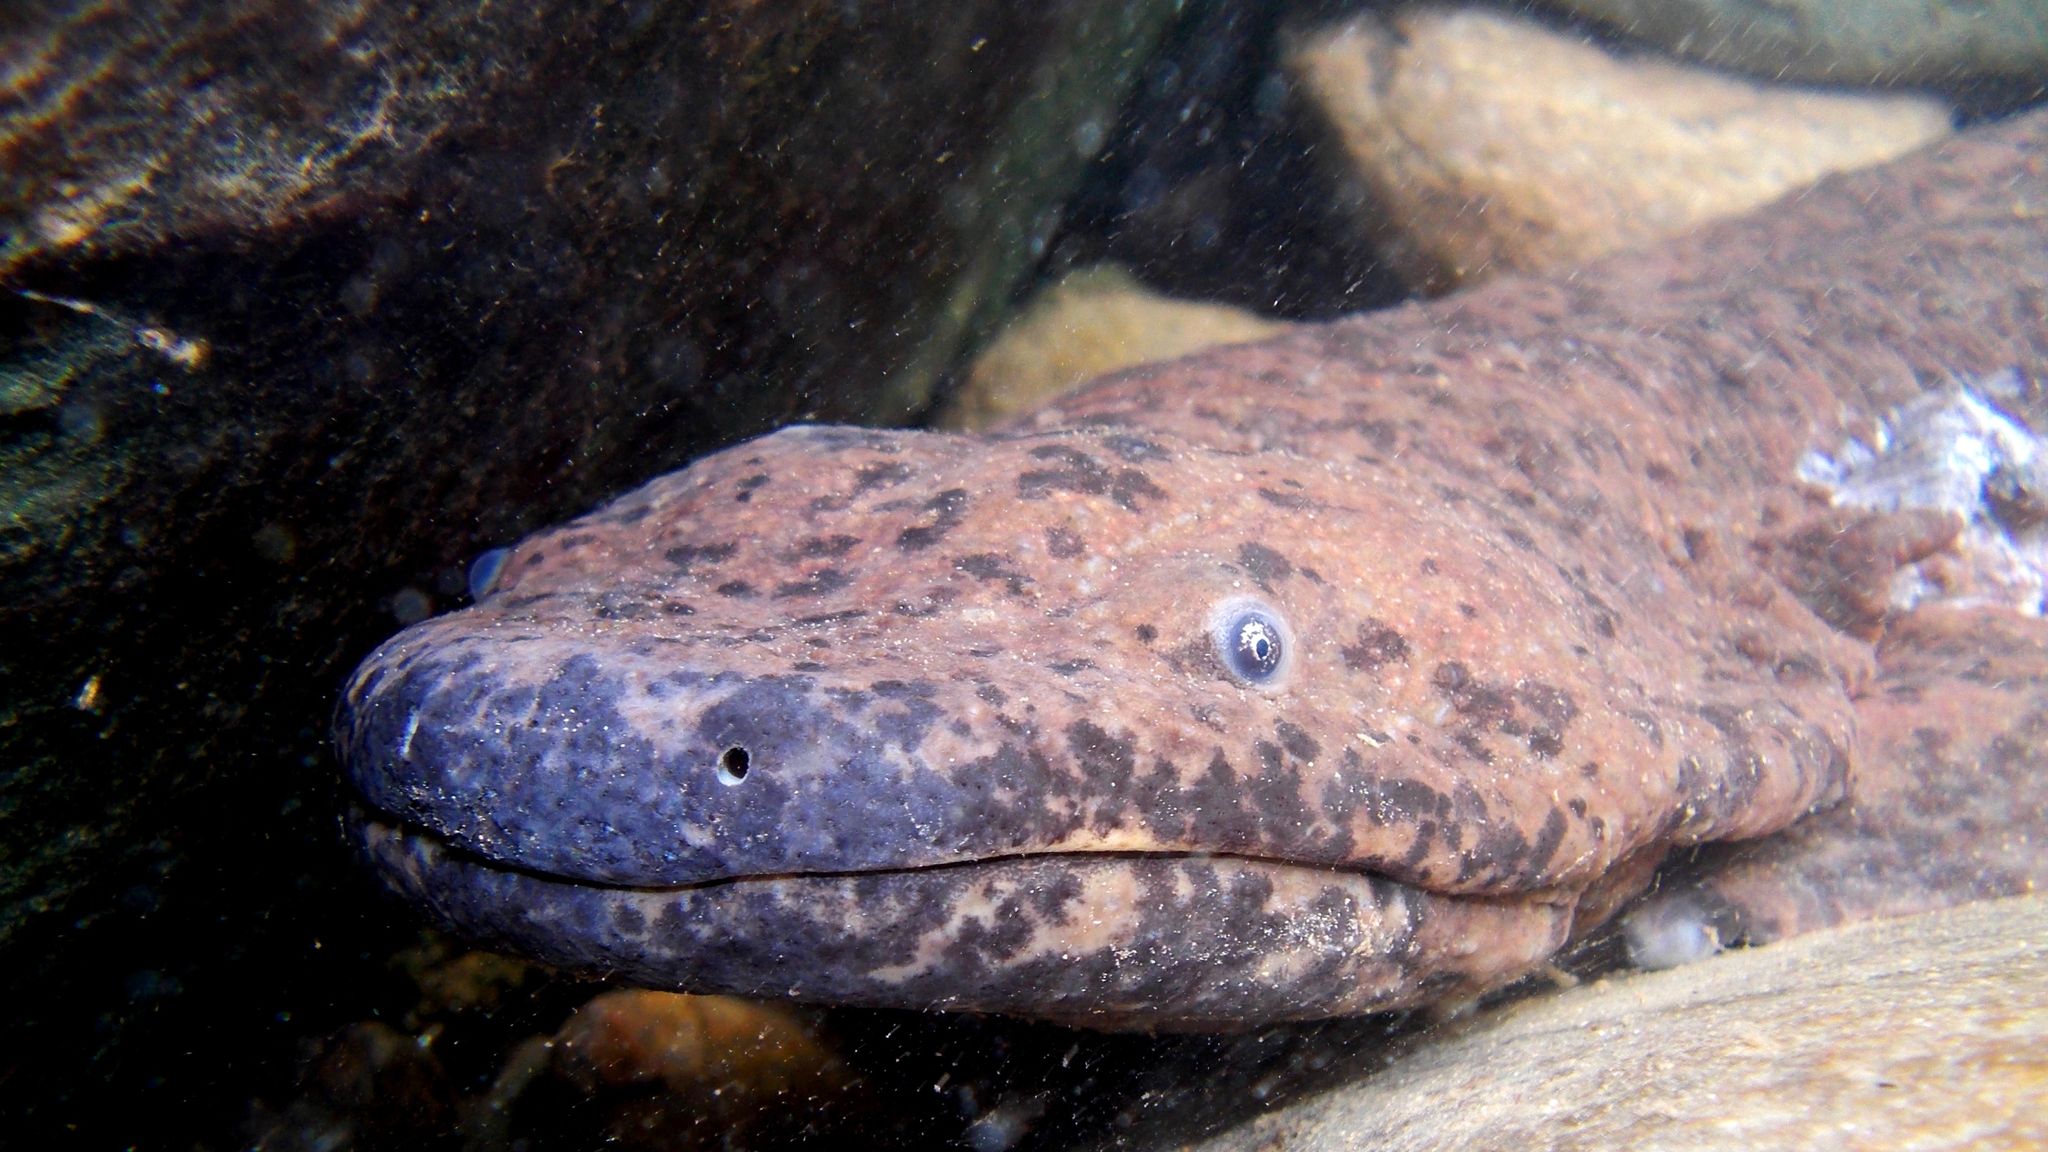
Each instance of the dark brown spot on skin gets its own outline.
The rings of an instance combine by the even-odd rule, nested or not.
[[[1425,557],[1420,561],[1419,568],[1420,572],[1425,575],[1434,576],[1439,574],[1440,568],[1435,558]]]
[[[1097,666],[1094,661],[1084,658],[1078,658],[1070,660],[1056,662],[1046,665],[1050,670],[1062,676],[1072,676],[1084,671],[1094,670]]]
[[[959,597],[958,589],[943,585],[928,588],[918,601],[897,601],[891,609],[895,614],[913,618],[925,618],[934,615]]]
[[[1071,559],[1082,555],[1085,550],[1085,543],[1079,535],[1065,528],[1056,526],[1047,528],[1046,533],[1048,554],[1057,559]]]
[[[929,699],[938,693],[938,686],[928,681],[908,681],[893,679],[882,679],[874,682],[871,686],[871,691],[878,696],[888,699]]]
[[[1266,827],[1287,830],[1287,835],[1298,844],[1310,841],[1309,829],[1313,816],[1306,806],[1303,775],[1299,768],[1286,762],[1281,746],[1265,740],[1256,740],[1253,745],[1253,753],[1261,768],[1246,781],[1252,807]]]
[[[1314,762],[1320,756],[1320,746],[1309,734],[1306,730],[1282,719],[1276,723],[1276,732],[1280,739],[1281,745],[1290,756],[1305,762]]]
[[[1475,619],[1479,614],[1478,609],[1473,605],[1467,602],[1460,601],[1455,605],[1461,615],[1468,619]]]
[[[1156,628],[1149,624],[1139,624],[1134,630],[1135,637],[1142,643],[1151,644],[1157,637],[1158,633]]]
[[[702,564],[712,566],[729,559],[737,549],[731,542],[706,545],[681,545],[664,550],[664,558],[677,568],[679,575],[691,575],[695,565]]]
[[[837,534],[832,536],[808,538],[800,542],[786,554],[785,558],[795,563],[807,559],[836,559],[842,557],[860,542],[860,537],[844,534]]]
[[[751,501],[754,491],[770,482],[771,478],[768,474],[757,474],[745,478],[738,482],[736,494],[734,498],[737,503],[747,503]]]
[[[1061,490],[1093,495],[1107,495],[1125,510],[1140,511],[1143,499],[1166,500],[1167,494],[1138,469],[1129,468],[1113,471],[1087,453],[1060,445],[1045,445],[1031,451],[1032,457],[1057,465],[1051,468],[1027,470],[1017,477],[1017,495],[1027,500],[1044,498],[1050,491]]]
[[[878,462],[862,466],[856,473],[854,495],[860,495],[879,487],[892,486],[912,476],[912,468],[899,462]]]
[[[1081,720],[1073,723],[1066,730],[1069,751],[1078,765],[1095,779],[1107,785],[1105,792],[1113,793],[1122,789],[1132,777],[1136,767],[1135,739],[1127,734],[1119,739],[1091,721]]]
[[[1399,445],[1399,432],[1397,427],[1392,421],[1381,419],[1364,419],[1354,422],[1353,427],[1373,448],[1384,456],[1392,453]]]
[[[606,620],[627,621],[646,619],[653,614],[651,607],[641,598],[618,593],[607,593],[597,597],[593,605],[593,611],[597,618]]]
[[[1240,546],[1238,556],[1239,563],[1261,588],[1270,593],[1274,583],[1293,574],[1294,568],[1284,555],[1273,549],[1257,542],[1249,542]]]
[[[1417,870],[1432,846],[1437,828],[1435,821],[1429,820],[1421,820],[1415,825],[1416,835],[1411,847],[1402,859],[1403,867],[1412,872]]]
[[[1111,471],[1097,459],[1079,450],[1057,445],[1046,445],[1031,451],[1030,456],[1057,466],[1025,471],[1017,476],[1017,489],[1020,497],[1026,499],[1041,499],[1050,491],[1063,490],[1098,496],[1108,492],[1111,482]]]
[[[955,488],[942,491],[926,502],[925,509],[933,518],[930,523],[902,529],[897,538],[897,547],[904,552],[916,552],[930,547],[940,541],[962,522],[970,502],[968,493],[964,489]]]
[[[869,615],[865,610],[852,609],[798,618],[792,622],[793,626],[802,627],[817,627],[860,619]]]
[[[1171,454],[1158,444],[1138,436],[1127,434],[1113,434],[1103,438],[1103,444],[1126,463],[1137,464],[1172,460]]]
[[[970,920],[955,930],[943,951],[945,965],[952,970],[971,972],[996,966],[1021,952],[1033,937],[1032,919],[1024,914],[1021,901],[1012,898],[1002,902],[997,908],[993,927],[978,920]]]
[[[1476,680],[1462,663],[1453,661],[1440,664],[1432,675],[1432,683],[1448,700],[1456,712],[1484,728],[1504,728],[1513,721],[1515,706],[1511,693],[1503,687]]]
[[[1246,847],[1251,841],[1243,815],[1242,801],[1247,791],[1227,757],[1219,748],[1213,754],[1205,772],[1194,784],[1181,790],[1180,807],[1186,812],[1191,835],[1222,846],[1225,851]]]
[[[1558,755],[1563,749],[1563,735],[1579,714],[1579,708],[1568,692],[1537,680],[1524,680],[1515,687],[1516,699],[1535,716],[1538,722],[1532,725],[1528,738],[1528,745],[1533,753],[1546,757]]]
[[[1484,764],[1492,764],[1495,758],[1491,749],[1487,747],[1481,734],[1473,728],[1466,728],[1454,734],[1452,739],[1459,747],[1476,760]]]
[[[1346,667],[1356,670],[1375,672],[1388,663],[1407,660],[1410,650],[1405,638],[1379,618],[1368,618],[1359,626],[1355,643],[1341,648],[1340,653]]]
[[[756,595],[753,587],[746,581],[735,580],[719,585],[715,590],[718,595],[730,598],[748,598]]]
[[[1451,813],[1451,803],[1444,794],[1422,781],[1402,776],[1382,777],[1371,771],[1362,771],[1364,764],[1354,751],[1347,750],[1346,786],[1341,797],[1333,793],[1325,796],[1325,808],[1347,822],[1353,812],[1362,812],[1369,822],[1378,826],[1391,827],[1417,823],[1427,817],[1448,817]]]
[[[1167,493],[1156,485],[1143,473],[1135,469],[1125,469],[1118,472],[1111,489],[1112,499],[1120,506],[1130,511],[1140,511],[1140,500],[1149,499],[1163,501],[1167,498]]]
[[[1549,866],[1568,829],[1568,823],[1562,810],[1552,808],[1548,814],[1535,842],[1529,846],[1525,853],[1517,853],[1520,869],[1532,874],[1540,873]]]
[[[778,586],[773,594],[775,598],[809,597],[823,595],[842,590],[852,584],[852,577],[836,568],[824,568],[800,580],[787,582]]]
[[[1262,486],[1257,491],[1259,496],[1269,503],[1281,508],[1291,510],[1305,510],[1315,507],[1316,503],[1312,498],[1300,494],[1280,491]]]
[[[1012,568],[1009,557],[994,553],[981,553],[958,558],[954,565],[957,570],[981,580],[1001,580],[1007,582],[1008,592],[1014,596],[1020,596],[1024,593],[1026,586],[1033,582],[1032,578]]]

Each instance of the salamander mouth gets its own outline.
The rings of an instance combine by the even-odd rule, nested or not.
[[[351,802],[344,822],[359,841],[358,828],[375,829],[377,834],[428,843],[452,862],[479,869],[527,876],[537,881],[569,885],[600,891],[653,894],[703,892],[735,885],[847,879],[855,877],[983,869],[1041,861],[1059,863],[1131,861],[1234,861],[1249,867],[1298,872],[1305,876],[1322,874],[1365,882],[1396,884],[1419,892],[1432,892],[1428,887],[1398,880],[1374,869],[1352,868],[1311,861],[1294,861],[1248,853],[1189,849],[1063,849],[1009,852],[936,862],[821,869],[752,872],[669,883],[608,882],[561,874],[516,862],[497,859],[454,842],[424,824],[379,812],[358,802]],[[1432,893],[1446,899],[1473,899],[1455,893]]]
[[[1442,896],[1379,875],[1273,861],[1192,853],[1108,852],[1038,853],[901,869],[734,877],[659,888],[609,886],[546,876],[451,847],[431,832],[355,805],[345,821],[355,848],[395,892],[482,946],[529,956],[554,966],[652,987],[853,1005],[1004,1013],[1098,1028],[1224,1028],[1380,1010],[1505,983],[1538,964],[1562,943],[1572,915],[1570,899]]]

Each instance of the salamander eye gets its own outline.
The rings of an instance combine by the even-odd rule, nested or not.
[[[1219,659],[1232,678],[1251,687],[1277,688],[1283,685],[1293,661],[1293,638],[1284,620],[1278,612],[1263,602],[1249,597],[1236,597],[1221,602],[1212,611],[1210,619],[1211,638]]]

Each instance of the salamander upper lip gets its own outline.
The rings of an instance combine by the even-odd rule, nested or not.
[[[367,833],[433,845],[453,862],[477,870],[517,872],[556,882],[574,883],[585,888],[649,892],[676,892],[739,884],[950,870],[960,870],[1032,860],[1089,863],[1122,860],[1235,860],[1255,865],[1337,873],[1360,878],[1393,879],[1373,869],[1348,868],[1235,853],[1157,849],[1104,850],[1086,849],[1022,852],[918,864],[872,868],[818,869],[780,873],[746,873],[669,883],[640,884],[587,880],[511,863],[468,849],[431,828],[377,809],[358,799],[345,804],[344,822],[359,838]]]
[[[336,742],[350,779],[366,805],[477,856],[520,869],[598,884],[664,888],[738,876],[862,871],[923,866],[1044,846],[1043,804],[1055,766],[1015,740],[986,762],[932,761],[926,743],[943,710],[926,689],[889,680],[854,685],[806,674],[745,675],[678,668],[672,652],[596,644],[586,635],[476,638],[474,631],[437,621],[397,638],[367,661],[345,694],[336,722]]]

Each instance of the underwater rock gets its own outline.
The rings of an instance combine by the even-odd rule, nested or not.
[[[966,382],[937,419],[938,426],[963,430],[978,429],[1034,408],[1055,395],[1093,377],[1151,361],[1172,359],[1209,347],[1260,340],[1286,330],[1287,324],[1227,305],[1173,298],[1150,290],[1119,266],[1101,265],[1075,271],[1043,290],[974,358]]]
[[[1889,160],[1949,132],[1949,112],[1940,101],[1920,96],[1831,94],[1763,85],[1653,58],[1622,56],[1533,21],[1481,9],[1426,6],[1400,12],[1389,21],[1362,19],[1297,35],[1288,67],[1308,96],[1311,113],[1332,139],[1333,176],[1364,228],[1380,233],[1388,256],[1411,282],[1434,294],[1502,272],[1548,269],[1675,234],[1711,219],[1742,213],[1828,174]]]
[[[0,671],[10,687],[0,718],[0,973],[34,995],[30,1019],[79,1058],[123,1048],[132,1021],[181,1054],[178,1019],[213,1019],[196,990],[314,978],[294,917],[337,915],[307,893],[342,891],[320,740],[340,672],[392,626],[461,599],[465,559],[693,454],[793,417],[903,419],[1027,267],[1172,8],[1079,1],[1050,5],[511,5],[156,1],[122,6],[64,2],[11,9],[0,26],[0,498]],[[51,1115],[104,1079],[53,1057],[4,1087]],[[164,1083],[152,1059],[130,1054],[122,1066]],[[281,1063],[223,1041],[263,1071]]]
[[[1607,24],[1626,37],[1653,43],[1675,54],[1773,79],[1859,84],[1914,84],[1956,89],[1986,78],[2016,79],[2039,78],[2048,68],[2048,9],[2035,0],[1548,0],[1552,5]]]
[[[452,1146],[456,1122],[455,1092],[435,1051],[416,1038],[378,1021],[365,1021],[343,1027],[324,1039],[307,1059],[301,1073],[298,1096],[274,1111],[258,1102],[244,1126],[250,1146],[292,1152],[356,1148],[427,1148]]]
[[[830,1124],[848,1076],[818,1030],[816,1017],[782,1005],[725,998],[622,989],[601,993],[580,1008],[550,1039],[551,1067],[546,1089],[574,1093],[578,1101],[566,1110],[541,1102],[538,1114],[596,1117],[604,1144],[630,1148],[714,1148],[792,1140]]]
[[[60,905],[143,810],[225,765],[218,734],[263,714],[241,746],[304,750],[293,731],[321,727],[327,679],[391,617],[456,596],[444,569],[485,545],[612,489],[659,458],[672,459],[795,413],[901,418],[964,338],[956,322],[1003,293],[1084,158],[1087,125],[1109,115],[1139,53],[1162,18],[1074,3],[1029,18],[989,8],[928,22],[916,12],[734,12],[707,35],[707,16],[446,5],[349,7],[302,27],[300,9],[252,0],[239,5],[49,6],[15,22],[0,45],[12,90],[0,110],[0,318],[10,335],[0,373],[9,528],[0,566],[14,646],[6,802],[12,863],[0,884],[0,940],[37,909]],[[317,644],[309,665],[276,659]],[[966,75],[985,95],[957,100]],[[203,588],[206,610],[182,609]]]
[[[1766,948],[1733,952],[1675,971],[1616,976],[1472,1017],[1422,1038],[1389,1067],[1358,1082],[1284,1107],[1194,1147],[1210,1152],[1375,1148],[1400,1150],[1653,1147],[1674,1150],[1816,1147],[2038,1148],[2048,1137],[2048,1006],[2048,897],[2034,894],[1817,934]]]
[[[556,1062],[568,1077],[592,1092],[603,1086],[658,1082],[673,1093],[718,1096],[738,1091],[778,1094],[830,1083],[844,1074],[815,1031],[815,1022],[784,1005],[726,997],[702,996],[619,988],[599,995],[580,1008],[555,1036]]]

